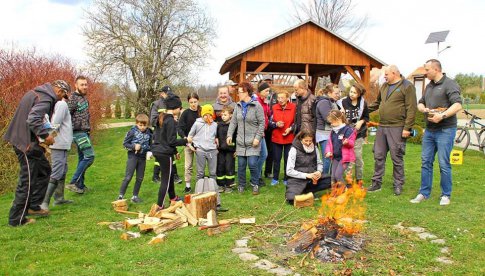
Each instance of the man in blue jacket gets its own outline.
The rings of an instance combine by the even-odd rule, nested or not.
[[[25,217],[28,215],[40,215],[44,216],[50,213],[39,208],[43,200],[50,177],[51,169],[50,165],[44,154],[45,150],[41,145],[41,142],[47,146],[54,143],[54,137],[50,132],[50,124],[46,124],[46,115],[52,116],[55,104],[59,100],[70,91],[70,87],[68,83],[62,80],[58,80],[51,83],[47,83],[37,87],[29,91],[22,97],[8,128],[4,136],[5,140],[12,145],[20,164],[19,179],[13,203],[9,213],[9,225],[14,226],[18,226],[35,222],[35,220]]]

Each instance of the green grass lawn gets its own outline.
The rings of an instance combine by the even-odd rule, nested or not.
[[[66,191],[66,197],[75,200],[75,204],[51,208],[51,217],[38,219],[36,224],[15,228],[7,226],[8,213],[13,197],[12,193],[0,196],[0,242],[3,253],[0,257],[0,273],[10,275],[40,274],[91,275],[95,274],[200,275],[267,275],[266,273],[240,261],[237,255],[231,252],[235,240],[252,233],[256,236],[250,242],[254,253],[275,262],[294,268],[305,275],[323,274],[328,275],[349,268],[356,275],[389,274],[391,270],[401,275],[443,275],[483,275],[485,264],[485,221],[484,217],[485,159],[478,151],[466,151],[464,165],[453,167],[454,186],[452,204],[445,207],[439,206],[438,169],[431,199],[417,205],[410,204],[408,200],[416,195],[420,184],[420,145],[408,144],[406,158],[406,184],[403,194],[397,197],[392,194],[392,167],[389,162],[382,191],[367,195],[367,224],[363,234],[367,240],[366,248],[353,259],[337,264],[324,264],[309,259],[302,269],[299,264],[303,256],[288,254],[284,249],[284,235],[294,233],[294,229],[278,229],[271,233],[258,231],[250,226],[233,226],[231,231],[218,236],[208,237],[205,232],[189,227],[168,233],[167,241],[157,245],[147,245],[152,233],[138,239],[127,241],[119,239],[121,232],[109,230],[106,226],[96,225],[102,221],[122,221],[124,216],[113,212],[110,203],[117,197],[119,186],[124,175],[126,152],[121,146],[122,140],[128,128],[101,130],[95,145],[96,159],[86,176],[86,183],[92,190],[86,194],[79,196]],[[226,218],[255,216],[258,223],[263,223],[278,211],[280,218],[288,214],[283,223],[298,222],[317,217],[318,208],[295,209],[284,204],[284,185],[263,187],[260,195],[254,196],[248,191],[241,195],[236,193],[222,195],[223,205],[231,210],[222,214],[219,219]],[[451,252],[452,265],[443,265],[434,260],[441,255],[439,251],[442,246],[421,240],[414,234],[400,232],[392,226],[400,222],[407,226],[422,226],[445,241]],[[130,204],[130,210],[147,212],[156,199],[159,186],[151,181],[153,163],[149,160],[140,196],[145,201],[138,205]],[[371,145],[365,145],[365,178],[370,179],[373,169]],[[74,171],[76,156],[71,152],[69,176]],[[183,161],[178,161],[179,175],[183,176]],[[183,185],[176,185],[177,194],[182,195]],[[133,188],[133,179],[128,191]]]

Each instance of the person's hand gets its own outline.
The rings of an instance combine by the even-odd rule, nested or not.
[[[135,144],[135,148],[134,146],[135,152],[137,152],[141,149],[141,145],[139,144]]]
[[[360,130],[364,122],[363,120],[360,120],[356,123],[355,128],[356,130]]]
[[[334,155],[330,152],[327,152],[325,155],[326,158],[329,158],[333,156]]]
[[[402,138],[406,138],[410,137],[411,131],[410,131],[403,129],[402,134]]]
[[[284,122],[282,121],[278,121],[276,124],[277,127],[280,128],[284,127]]]
[[[418,108],[420,112],[425,113],[429,113],[430,111],[430,109],[426,107],[420,109]]]
[[[188,148],[189,147],[191,151],[196,152],[196,148],[195,147],[194,148],[192,144],[188,144]]]
[[[49,134],[49,136],[45,138],[44,144],[46,144],[48,146],[54,144],[55,140],[54,141],[54,136],[51,134]]]
[[[236,152],[235,151],[233,156],[234,156],[235,159],[237,156]]]
[[[428,121],[435,123],[439,123],[442,119],[442,114],[440,113],[435,113],[432,117],[428,117]]]
[[[192,143],[193,141],[193,137],[189,136],[186,138],[188,143]]]
[[[176,152],[178,153],[175,155],[176,160],[180,160],[181,156],[180,153]]]
[[[320,171],[315,171],[313,174],[313,178],[311,179],[315,182],[317,182],[321,177],[321,173]]]
[[[215,138],[215,143],[217,148],[219,148],[219,139],[217,138]]]
[[[254,147],[257,147],[259,145],[260,141],[258,139],[254,139],[252,143],[253,148]]]
[[[227,137],[226,141],[228,145],[232,145],[232,137]]]
[[[344,140],[343,138],[342,144],[345,145],[349,144],[349,141],[346,137]]]
[[[283,134],[281,135],[286,136],[290,133],[291,129],[292,128],[287,128]]]

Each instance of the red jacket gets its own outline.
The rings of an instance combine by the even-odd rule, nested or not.
[[[279,104],[274,104],[272,110],[273,112],[269,122],[270,126],[274,129],[272,132],[272,142],[279,144],[291,144],[294,139],[294,134],[291,130],[287,136],[282,136],[286,129],[291,127],[294,123],[296,110],[296,104],[289,102],[283,110],[282,106]],[[276,122],[282,121],[284,122],[284,126],[280,128],[276,127]]]

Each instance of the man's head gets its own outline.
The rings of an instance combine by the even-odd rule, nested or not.
[[[307,95],[308,91],[307,88],[306,81],[302,79],[299,79],[295,81],[293,86],[295,90],[296,95],[301,97]]]
[[[442,68],[440,61],[436,59],[431,59],[427,61],[424,66],[426,72],[426,76],[429,80],[438,81],[443,77]]]
[[[388,84],[393,84],[397,82],[401,79],[400,74],[400,72],[397,66],[395,65],[390,65],[386,67],[385,72],[384,78]]]
[[[52,86],[57,98],[57,100],[61,100],[62,98],[66,97],[68,93],[70,93],[71,88],[69,84],[66,81],[62,80],[57,80],[52,83]]]
[[[149,119],[147,115],[145,114],[138,114],[135,119],[136,121],[136,125],[138,129],[142,132],[146,132],[145,131],[147,128],[148,123]]]
[[[87,94],[88,86],[88,81],[86,77],[82,76],[77,76],[75,80],[75,87],[76,91],[82,95],[86,95]]]
[[[236,92],[238,85],[238,83],[236,83],[233,81],[231,80],[227,80],[229,81],[226,81],[224,85],[227,87],[228,91],[229,94],[232,95]]]
[[[165,99],[166,97],[167,99],[168,94],[172,93],[172,89],[168,86],[163,86],[160,91],[160,96]]]
[[[269,84],[270,85],[274,84],[273,83],[273,77],[270,75],[264,75],[263,77],[263,81]]]
[[[227,86],[220,86],[218,89],[218,98],[221,103],[226,103],[229,99],[229,87]]]

